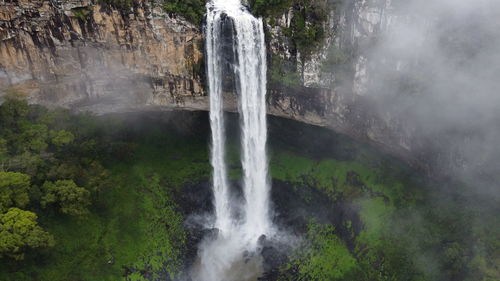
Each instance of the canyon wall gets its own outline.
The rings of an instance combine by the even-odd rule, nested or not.
[[[47,105],[57,105],[82,110],[88,110],[100,113],[133,110],[144,110],[156,106],[206,109],[202,78],[203,61],[202,52],[203,40],[200,30],[185,20],[169,17],[161,7],[154,7],[147,1],[135,1],[132,11],[126,12],[99,5],[97,1],[40,1],[18,0],[20,1],[1,1],[0,6],[0,90],[4,93],[14,92],[26,96],[31,102]]]
[[[489,0],[475,2],[441,0],[437,1],[346,0],[342,1],[325,1],[330,4],[328,18],[324,23],[325,37],[319,48],[307,58],[293,50],[293,46],[282,36],[288,31],[294,16],[292,8],[275,22],[268,20],[271,52],[285,59],[289,57],[296,62],[296,72],[301,73],[301,86],[291,89],[271,83],[270,110],[273,114],[293,118],[305,122],[328,127],[376,145],[435,175],[445,175],[466,181],[472,186],[476,186],[476,192],[497,195],[500,169],[496,162],[499,156],[496,142],[500,135],[500,101],[498,77],[500,70],[500,57],[497,52],[500,47],[500,2]]]
[[[99,5],[97,1],[86,0],[44,1],[11,0],[0,2],[0,96],[14,93],[25,96],[30,102],[53,106],[61,106],[83,111],[87,110],[100,114],[112,112],[179,109],[208,110],[208,100],[204,87],[203,35],[200,26],[195,26],[179,16],[168,15],[160,6],[149,1],[135,0],[130,12]],[[377,78],[377,66],[384,65],[384,70],[416,76],[404,69],[415,69],[417,64],[392,58],[385,53],[377,53],[383,32],[395,25],[411,21],[411,16],[397,14],[391,0],[322,1],[335,4],[328,6],[327,18],[323,24],[325,36],[318,48],[307,58],[294,49],[286,34],[295,15],[293,7],[275,19],[266,18],[266,29],[269,58],[278,57],[293,62],[298,75],[294,86],[270,80],[267,111],[271,114],[331,128],[338,132],[375,145],[425,170],[431,170],[439,162],[464,165],[465,161],[449,149],[451,141],[456,142],[463,135],[439,136],[445,129],[425,132],[425,125],[414,123],[415,115],[407,114],[418,100],[405,101],[403,105],[393,101],[406,99],[411,90],[392,87],[397,92],[390,96],[379,96],[388,89],[376,84],[376,80],[393,83]],[[225,99],[227,111],[236,111],[236,97],[228,92]]]
[[[97,1],[84,0],[52,1],[37,1],[16,0],[0,2],[0,94],[16,93],[25,96],[30,102],[51,106],[62,106],[83,111],[90,111],[100,114],[115,112],[146,110],[169,110],[175,108],[194,110],[208,110],[208,101],[204,87],[203,35],[200,28],[179,17],[171,16],[147,1],[136,1],[130,13],[99,5]],[[328,51],[334,46],[352,52],[358,43],[374,35],[383,10],[370,8],[368,2],[364,1],[348,1],[350,4],[331,11],[325,25],[325,41],[316,53],[302,62],[298,53],[298,72],[302,72],[303,80],[300,87],[287,88],[279,85],[271,85],[268,97],[269,113],[317,125],[330,127],[337,131],[374,144],[413,163],[418,163],[413,156],[408,134],[394,128],[391,120],[380,120],[363,105],[363,68],[356,58],[347,77],[339,77],[333,72],[324,74],[321,70],[321,65],[328,57]],[[280,18],[274,26],[267,26],[270,35],[268,39],[269,53],[290,59],[290,46],[283,34],[293,16],[291,9]],[[227,93],[226,108],[231,111],[236,111],[236,96]],[[338,83],[342,78],[348,83]]]
[[[324,24],[325,37],[316,51],[305,59],[300,52],[293,54],[293,43],[283,39],[285,31],[290,27],[294,12],[292,8],[271,24],[268,19],[267,26],[270,34],[269,47],[272,54],[294,62],[296,66],[296,71],[302,78],[300,87],[287,87],[271,82],[271,94],[267,97],[271,114],[294,119],[307,123],[331,128],[338,132],[349,135],[359,140],[374,144],[380,148],[406,160],[411,164],[425,170],[429,169],[427,156],[432,150],[416,136],[414,129],[408,126],[401,118],[386,111],[381,112],[374,104],[377,97],[372,97],[367,89],[371,73],[367,70],[370,60],[366,53],[374,43],[387,23],[394,19],[395,15],[391,14],[391,0],[353,0],[351,1],[339,1],[329,6],[328,16]]]

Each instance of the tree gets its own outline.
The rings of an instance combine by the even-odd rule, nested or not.
[[[324,225],[313,222],[308,225],[308,230],[307,237],[310,244],[299,255],[298,265],[300,280],[352,280],[352,278],[347,278],[356,271],[358,267],[357,260],[353,257],[345,244],[335,233],[335,228],[330,225]]]
[[[25,211],[18,208],[11,208],[5,213],[0,215],[0,258],[7,257],[11,257],[17,260],[24,260],[25,250],[29,248],[42,248],[54,246],[54,238],[49,233],[44,231],[37,223],[37,215],[34,213],[29,211]]]
[[[253,0],[249,1],[252,12],[257,16],[261,16],[270,17],[274,16],[287,10],[288,8],[293,6],[293,0]]]
[[[14,206],[22,208],[22,207],[26,206],[29,202],[30,176],[21,173],[13,172],[0,172],[0,212],[5,212],[9,208]]]
[[[91,204],[89,198],[90,192],[83,188],[76,185],[73,180],[59,180],[55,182],[46,181],[42,187],[42,191],[44,194],[41,201],[42,207],[52,204],[57,204],[59,207],[62,213],[75,216],[82,216],[88,213],[87,207]]]
[[[23,100],[13,99],[7,99],[0,107],[0,122],[2,125],[2,127],[9,128],[13,128],[17,125],[20,120],[24,120],[28,115],[30,110],[27,102]],[[5,128],[0,128],[1,130]]]
[[[177,14],[183,16],[190,21],[195,24],[201,24],[205,10],[205,2],[207,1],[201,0],[170,0],[166,1],[163,7],[167,12]]]
[[[5,167],[5,163],[7,159],[8,153],[7,141],[5,139],[1,138],[0,139],[0,171],[4,171]]]
[[[34,152],[39,152],[43,151],[47,148],[48,144],[47,145],[48,137],[48,127],[43,124],[34,124],[26,122],[22,124],[22,129],[23,131],[19,138],[20,142],[16,143],[19,151],[28,149]]]
[[[59,130],[61,131],[51,131],[50,133],[51,143],[58,147],[60,147],[68,144],[74,141],[75,136],[70,132],[63,130]]]
[[[2,159],[2,157],[6,157],[6,156],[8,152],[7,141],[5,139],[1,138],[0,139],[0,159]]]

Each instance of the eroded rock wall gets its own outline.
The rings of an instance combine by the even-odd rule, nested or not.
[[[499,173],[496,163],[499,156],[495,146],[500,130],[498,83],[495,78],[499,70],[500,23],[496,19],[500,16],[499,1],[485,1],[455,5],[453,1],[430,1],[424,4],[415,0],[396,1],[388,0],[345,0],[331,2],[342,3],[330,10],[328,19],[324,24],[327,35],[318,50],[305,60],[299,53],[290,58],[296,61],[296,71],[302,74],[301,86],[291,89],[275,84],[271,84],[270,111],[274,114],[332,128],[340,132],[376,145],[434,174],[461,177],[473,182]],[[295,15],[288,10],[277,21],[279,27],[268,25],[271,36],[269,49],[275,54],[287,59],[293,48],[289,42],[280,38]],[[498,189],[498,184],[492,180],[486,184]]]
[[[63,106],[79,110],[88,110],[99,113],[146,110],[161,110],[175,108],[208,110],[208,103],[203,83],[204,64],[203,59],[203,36],[200,28],[178,17],[170,17],[159,7],[155,7],[148,1],[136,1],[131,11],[127,12],[99,5],[97,1],[86,0],[48,1],[13,0],[0,2],[0,93],[14,92],[24,94],[31,102],[52,106]],[[377,1],[378,6],[367,0],[343,1],[328,12],[328,19],[324,22],[325,38],[318,50],[307,59],[302,58],[300,53],[293,53],[284,33],[289,26],[294,15],[292,8],[275,20],[275,25],[267,25],[269,52],[287,59],[296,59],[297,70],[303,79],[301,87],[288,88],[271,84],[268,98],[268,110],[271,114],[331,128],[339,132],[373,143],[407,159],[412,159],[411,146],[408,142],[409,135],[402,132],[390,117],[385,121],[372,112],[364,93],[366,76],[365,57],[357,52],[359,45],[370,41],[376,34],[384,15],[386,1]],[[324,63],[330,59],[332,50],[341,50],[350,59],[342,62],[342,71],[325,71]],[[228,94],[226,100],[226,109],[236,111],[236,96]]]
[[[170,17],[159,7],[152,6],[150,1],[135,1],[131,10],[127,12],[101,6],[96,1],[86,0],[47,1],[5,0],[0,3],[0,95],[15,92],[23,94],[33,103],[62,106],[101,113],[170,109],[174,108],[207,110],[209,106],[204,88],[203,35],[201,29],[178,17]],[[451,162],[461,159],[458,153],[448,151],[449,139],[431,131],[426,135],[422,134],[422,129],[399,103],[393,101],[400,99],[406,102],[407,109],[411,109],[412,101],[405,98],[405,89],[392,95],[378,96],[376,86],[377,68],[373,68],[374,61],[385,63],[384,69],[397,73],[401,69],[411,69],[415,67],[390,58],[385,60],[373,52],[384,30],[408,19],[394,13],[394,5],[391,0],[344,0],[325,2],[334,3],[327,12],[328,16],[324,23],[325,36],[318,49],[306,58],[294,49],[286,34],[294,16],[294,9],[290,8],[277,18],[265,20],[269,57],[278,56],[294,63],[299,85],[292,86],[269,82],[268,113],[334,129],[338,132],[375,145],[418,166],[428,170],[432,169],[432,163],[441,160]],[[237,96],[228,93],[225,100],[227,111],[237,110]],[[454,140],[461,139],[459,133]]]
[[[406,160],[416,166],[427,168],[419,157],[425,154],[426,147],[416,138],[414,129],[405,125],[404,121],[388,112],[381,112],[374,103],[375,97],[371,97],[367,88],[369,84],[369,74],[368,66],[370,62],[366,52],[377,38],[384,26],[393,19],[391,0],[348,0],[337,2],[329,6],[328,17],[324,23],[325,37],[315,52],[306,59],[296,51],[292,43],[283,39],[285,31],[290,26],[294,13],[293,9],[286,11],[283,15],[272,21],[267,20],[267,29],[271,35],[269,39],[269,49],[272,56],[278,56],[293,61],[302,80],[299,87],[287,87],[274,83],[270,85],[271,90],[268,98],[269,110],[272,114],[298,120],[303,122],[331,128],[339,132],[373,144]]]
[[[17,1],[1,1],[0,6],[0,89],[3,93],[13,91],[26,95],[31,102],[49,105],[58,105],[97,112],[107,112],[142,109],[154,106],[182,107],[197,109],[207,108],[202,82],[203,68],[203,39],[199,28],[182,19],[169,17],[160,7],[151,6],[150,1],[136,1],[130,13],[99,5],[96,1],[31,1],[19,0]]]

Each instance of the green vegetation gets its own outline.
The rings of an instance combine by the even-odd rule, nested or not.
[[[289,61],[283,59],[278,56],[271,56],[271,64],[269,68],[269,79],[271,83],[293,88],[300,86],[302,80],[299,73],[295,71],[295,66]]]
[[[324,72],[331,72],[337,70],[341,70],[347,66],[346,64],[349,60],[349,54],[348,54],[343,50],[334,45],[332,45],[328,50],[326,59],[322,64],[320,69]]]
[[[80,7],[76,8],[73,8],[71,11],[73,12],[74,16],[80,19],[80,20],[85,21],[87,18],[92,12],[91,8],[89,7]]]
[[[267,17],[271,17],[276,16],[285,11],[293,5],[294,0],[251,0],[250,3],[250,7],[253,13],[257,16]]]
[[[88,213],[87,207],[90,203],[89,198],[90,192],[83,188],[79,187],[71,180],[59,180],[55,182],[46,181],[41,187],[43,195],[40,202],[42,207],[44,208],[48,205],[53,204],[58,204],[61,213],[76,216],[82,216]]]
[[[165,11],[173,15],[179,15],[184,17],[191,22],[197,25],[201,25],[205,12],[205,8],[206,0],[161,0],[157,1],[150,1],[154,5],[161,5]],[[98,3],[105,6],[114,8],[119,10],[123,12],[130,12],[136,0],[99,0]],[[87,14],[86,15],[84,10],[80,11],[80,10],[74,14],[80,18],[85,18]]]
[[[50,111],[38,106],[30,106],[24,101],[9,99],[0,106],[0,243],[0,280],[118,280],[122,279],[145,280],[146,276],[164,279],[168,276],[173,278],[178,274],[182,264],[186,245],[186,233],[182,224],[184,219],[175,200],[175,196],[187,182],[205,181],[210,172],[205,139],[185,139],[166,134],[160,128],[151,128],[143,132],[143,125],[132,127],[119,117],[98,118],[88,115],[75,115],[61,109]]]
[[[6,212],[0,215],[0,258],[6,257],[18,260],[24,259],[24,253],[27,248],[36,249],[34,248],[52,247],[54,243],[53,237],[42,229],[37,223],[37,216],[34,212],[26,211],[16,208],[11,208]]]
[[[287,269],[295,268],[293,276],[286,272],[281,278],[281,280],[354,280],[348,277],[356,277],[352,274],[357,268],[356,260],[351,254],[344,242],[335,235],[335,228],[330,225],[323,225],[315,222],[311,222],[308,227],[306,238],[309,243],[297,249],[295,255],[291,257],[291,261]]]
[[[320,46],[324,38],[324,24],[327,18],[328,10],[334,8],[338,1],[334,0],[254,0],[250,2],[251,11],[258,16],[261,16],[269,20],[272,26],[276,24],[275,18],[286,12],[291,8],[293,12],[290,26],[285,29],[284,34],[285,38],[279,40],[289,40],[295,49],[300,53],[302,57],[307,59],[311,54],[315,50]]]
[[[253,13],[264,18],[272,26],[278,26],[276,19],[291,10],[292,17],[289,26],[280,26],[283,32],[279,34],[280,38],[274,39],[284,42],[289,47],[290,54],[275,54],[271,59],[269,70],[269,77],[271,82],[276,85],[295,88],[302,85],[302,77],[297,71],[297,65],[299,56],[302,61],[307,61],[315,51],[317,51],[323,44],[325,37],[325,24],[327,20],[329,11],[336,9],[339,4],[338,0],[254,0],[250,2],[250,7]],[[342,61],[345,61],[345,56],[339,52],[334,53],[333,51],[329,55],[325,64],[329,65],[334,62],[338,64]]]
[[[410,170],[404,169],[401,164],[362,150],[354,154],[351,160],[338,160],[325,155],[319,159],[308,156],[304,153],[292,153],[284,149],[278,149],[273,152],[270,165],[273,178],[287,182],[295,189],[316,189],[331,199],[332,205],[351,204],[359,210],[356,216],[345,217],[333,228],[330,224],[311,222],[305,234],[305,244],[297,249],[287,265],[281,269],[282,280],[470,280],[497,280],[500,273],[498,266],[500,219],[492,217],[498,207],[483,198],[476,198],[463,186],[453,186],[453,196],[449,192],[449,186],[441,187],[417,180]],[[482,222],[470,223],[481,218]],[[303,198],[308,202],[313,199]],[[344,149],[350,149],[347,144]]]
[[[145,118],[122,116],[95,117],[87,114],[73,114],[63,109],[49,110],[9,98],[0,107],[0,280],[51,280],[166,280],[177,277],[184,265],[190,241],[183,223],[195,206],[186,207],[185,196],[191,186],[208,181],[211,169],[208,159],[208,121],[203,118],[203,124],[192,123],[183,113],[172,122],[169,117]],[[357,280],[361,281],[388,280],[434,280],[487,281],[500,280],[500,221],[497,202],[473,195],[462,185],[430,184],[420,179],[419,175],[401,163],[345,138],[329,139],[326,130],[274,120],[270,126],[270,167],[272,178],[307,207],[326,204],[319,213],[289,209],[301,221],[294,230],[304,239],[278,271],[280,280]],[[238,143],[229,138],[228,165],[231,179],[236,181],[241,178]]]
[[[23,208],[28,204],[29,200],[29,196],[28,194],[30,186],[30,176],[21,173],[9,172],[0,172],[0,212],[4,212],[11,207],[18,207]]]
[[[280,151],[276,151],[272,156],[271,168],[271,172],[274,178],[292,183],[295,185],[307,185],[314,186],[321,190],[333,200],[337,200],[341,198],[354,199],[365,193],[379,194],[388,198],[392,202],[397,203],[403,198],[409,201],[413,201],[420,196],[419,192],[409,185],[405,186],[399,181],[402,177],[407,175],[403,171],[387,163],[383,163],[388,166],[377,168],[368,166],[359,159],[352,161],[340,161],[333,159],[326,159],[319,161],[295,154]]]
[[[108,6],[118,9],[122,11],[129,11],[131,8],[135,0],[98,0],[99,5]]]
[[[191,22],[196,24],[201,25],[205,11],[206,0],[165,0],[163,6],[166,11],[173,14],[177,14],[183,16]]]
[[[324,39],[324,29],[323,25],[327,17],[327,6],[325,1],[305,1],[297,0],[295,6],[297,10],[294,14],[291,22],[291,26],[285,31],[285,35],[290,38],[296,48],[300,53],[302,57],[306,59],[311,55],[313,51],[317,49]]]

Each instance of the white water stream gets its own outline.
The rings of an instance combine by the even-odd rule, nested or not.
[[[244,174],[244,184],[243,189],[246,202],[244,230],[247,235],[256,238],[263,234],[267,234],[270,229],[269,206],[268,164],[266,147],[267,135],[266,104],[265,100],[266,90],[266,54],[263,24],[261,19],[257,19],[245,11],[235,17],[236,41],[236,49],[238,57],[237,77],[239,78],[239,92],[242,138],[242,163]]]
[[[223,232],[229,231],[232,227],[229,192],[229,187],[227,177],[227,170],[225,160],[225,136],[223,106],[222,77],[222,68],[221,63],[223,56],[220,43],[222,39],[221,13],[214,9],[209,8],[207,13],[206,44],[207,66],[210,103],[210,124],[212,132],[211,163],[213,168],[212,185],[214,196],[215,215],[216,219],[215,223],[215,227]]]
[[[214,227],[219,230],[217,238],[200,245],[199,258],[193,270],[193,278],[197,280],[212,281],[257,280],[262,260],[257,250],[259,236],[272,234],[272,227],[269,212],[269,197],[270,185],[268,179],[268,162],[266,150],[267,134],[266,107],[265,99],[266,89],[266,53],[262,20],[254,17],[241,5],[240,0],[212,0],[207,6],[206,45],[208,78],[210,101],[210,122],[212,130],[212,140],[211,161],[213,168],[213,184],[215,215]],[[233,214],[230,190],[227,178],[227,168],[225,162],[225,137],[223,107],[223,70],[222,63],[226,54],[222,52],[224,18],[229,18],[234,30],[233,50],[237,56],[234,67],[239,106],[241,125],[241,144],[243,175],[243,192],[244,198],[242,219],[238,222]]]

